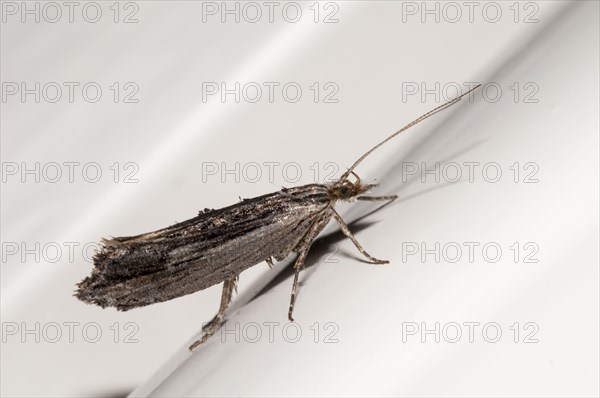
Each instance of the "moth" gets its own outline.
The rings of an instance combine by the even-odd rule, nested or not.
[[[393,201],[397,196],[366,196],[376,185],[363,183],[353,170],[375,150],[399,134],[438,112],[450,107],[479,86],[472,89],[426,113],[392,134],[364,154],[334,182],[326,184],[311,184],[282,190],[219,209],[202,211],[196,217],[156,231],[134,236],[103,239],[102,246],[93,257],[94,267],[90,276],[79,283],[74,296],[85,302],[124,311],[169,300],[199,291],[223,282],[220,306],[216,316],[202,328],[202,337],[189,347],[191,351],[212,336],[221,326],[241,272],[264,261],[272,266],[274,260],[281,261],[293,252],[298,253],[294,265],[294,276],[288,313],[288,319],[292,321],[299,276],[312,243],[332,218],[338,223],[343,233],[372,264],[385,264],[389,262],[371,256],[360,244],[335,209],[336,202],[356,200]]]

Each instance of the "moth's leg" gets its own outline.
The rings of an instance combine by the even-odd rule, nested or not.
[[[225,318],[225,313],[232,298],[233,292],[235,290],[237,294],[237,284],[239,275],[225,281],[224,280],[220,306],[217,315],[207,324],[202,329],[202,335],[201,339],[194,342],[189,348],[190,352],[207,340],[219,330]]]
[[[339,214],[332,209],[333,213],[332,212],[333,216],[340,226],[342,231],[353,243],[360,252],[367,258],[376,264],[386,264],[390,262],[387,260],[381,260],[373,257],[369,254],[366,251],[360,244],[353,235]]]
[[[294,320],[292,315],[296,298],[299,276],[300,271],[304,268],[304,262],[314,239],[329,221],[331,216],[327,215],[316,221],[306,234],[303,240],[305,242],[302,246],[299,254],[295,262],[294,267],[295,272],[288,314],[288,318],[292,323]]]
[[[302,251],[299,255],[294,265],[295,274],[292,288],[290,304],[288,312],[288,318],[292,323],[294,320],[292,314],[293,314],[293,310],[295,302],[299,276],[300,271],[304,268],[304,261],[311,245],[309,243]]]
[[[272,269],[274,265],[273,263],[273,259],[270,257],[269,257],[265,260],[267,264],[271,269]]]
[[[357,198],[358,200],[369,201],[392,201],[397,199],[399,195],[392,195],[388,196],[361,196]]]

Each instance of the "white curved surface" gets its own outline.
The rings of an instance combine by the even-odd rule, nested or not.
[[[215,312],[221,287],[162,304],[124,313],[87,306],[70,297],[75,283],[90,272],[90,263],[11,261],[2,263],[2,323],[97,322],[106,334],[113,322],[137,324],[137,345],[105,339],[93,345],[81,339],[22,343],[10,335],[2,345],[2,396],[126,396],[183,396],[420,395],[487,396],[509,395],[598,396],[598,3],[540,2],[539,24],[516,24],[508,18],[499,23],[399,23],[399,3],[342,2],[338,24],[198,24],[198,3],[143,2],[138,25],[85,24],[2,24],[2,81],[100,81],[106,87],[115,81],[136,81],[140,87],[140,104],[87,103],[62,104],[2,103],[2,162],[96,161],[104,165],[133,161],[139,164],[139,184],[115,184],[105,179],[98,183],[19,184],[12,180],[2,186],[2,242],[94,242],[101,236],[143,233],[192,216],[202,207],[216,208],[290,184],[282,179],[223,184],[216,179],[200,180],[202,162],[298,162],[305,172],[314,163],[336,162],[341,169],[388,133],[438,104],[433,98],[401,100],[401,82],[498,82],[508,93],[493,104],[479,96],[429,120],[374,154],[359,170],[362,179],[381,182],[378,193],[399,193],[401,200],[363,219],[356,237],[371,254],[392,262],[379,268],[362,263],[353,246],[330,225],[315,245],[294,312],[304,338],[292,344],[279,334],[273,342],[211,341],[192,355],[185,350],[200,327]],[[306,88],[315,81],[338,83],[340,103],[201,103],[199,94],[202,81],[298,81]],[[254,298],[286,264],[278,264],[272,272],[263,264],[244,273],[226,325],[285,324],[292,278],[288,274]],[[507,174],[498,182],[422,183],[417,179],[402,182],[402,162],[497,162]],[[506,253],[497,263],[402,260],[402,243],[497,242]],[[497,322],[504,334],[498,343],[488,343],[478,334],[472,342],[422,342],[415,336],[403,336],[403,326]],[[538,184],[513,183],[508,166],[536,162]],[[514,262],[509,246],[514,242],[536,242],[538,263]],[[509,88],[514,82],[538,84],[537,103],[514,102]],[[374,210],[375,204],[359,203],[338,208],[348,222]],[[536,343],[524,343],[524,323],[537,324]],[[325,343],[324,324],[335,323],[337,343]],[[316,344],[310,327],[317,321],[322,329]],[[517,321],[522,326],[518,344],[510,327]],[[308,172],[297,184],[313,182]]]

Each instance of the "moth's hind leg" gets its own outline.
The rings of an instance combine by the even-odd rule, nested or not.
[[[232,298],[234,289],[237,293],[237,284],[239,276],[234,276],[236,277],[224,280],[220,306],[217,315],[207,324],[203,326],[201,339],[194,342],[188,349],[192,351],[207,340],[219,330],[225,319],[225,313]]]
[[[335,210],[333,210],[333,216],[339,225],[342,231],[353,243],[360,252],[373,263],[378,264],[386,264],[390,262],[387,260],[381,260],[374,257],[369,254],[365,250],[356,239],[349,229],[347,225]]]

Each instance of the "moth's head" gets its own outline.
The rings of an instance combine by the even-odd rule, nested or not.
[[[356,174],[352,172],[352,174],[356,177],[356,181],[352,182],[346,177],[342,178],[330,186],[329,191],[330,197],[336,200],[341,200],[348,201],[354,199],[376,187],[376,185],[370,184],[362,184],[360,178]]]

